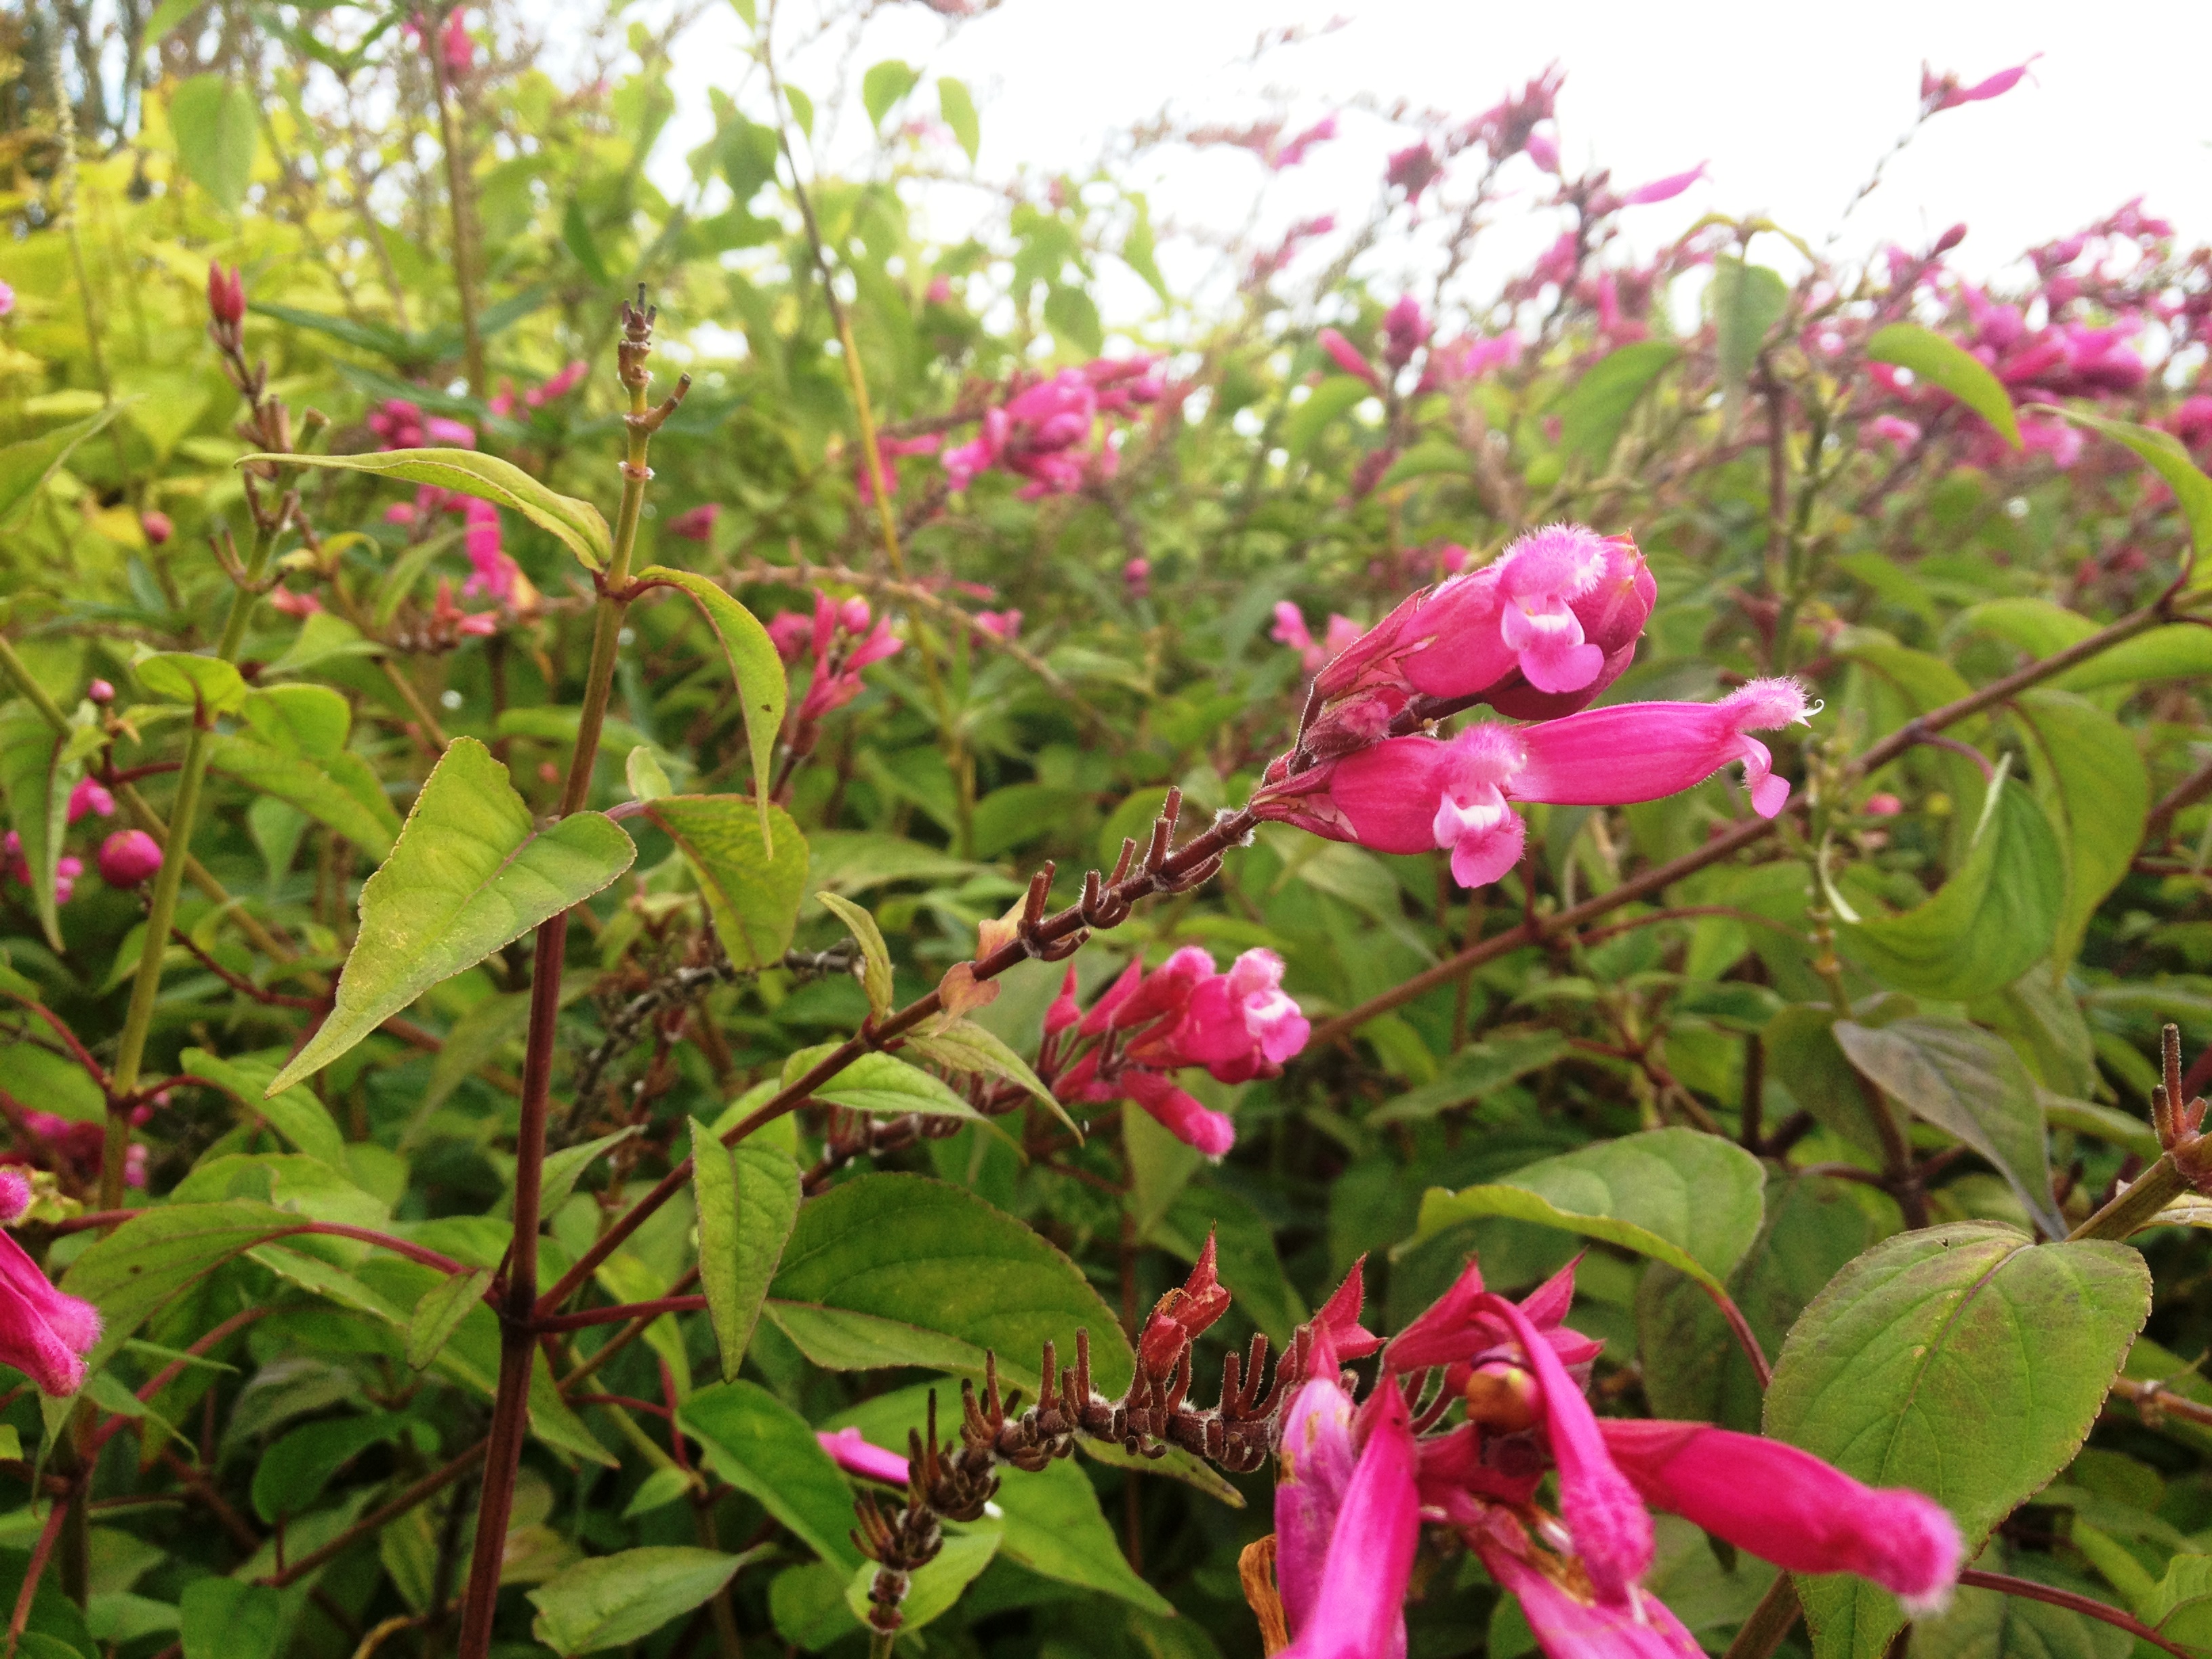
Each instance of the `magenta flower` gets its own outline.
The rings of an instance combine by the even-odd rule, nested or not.
[[[1917,422],[1892,415],[1882,415],[1868,421],[1861,428],[1861,442],[1869,445],[1877,441],[1887,443],[1900,450],[1909,448],[1919,441],[1923,429]]]
[[[1540,132],[1531,132],[1523,148],[1530,158],[1544,173],[1558,175],[1560,170],[1560,158],[1556,141],[1550,136]]]
[[[240,271],[234,265],[227,271],[219,264],[210,264],[207,280],[207,296],[211,320],[219,327],[235,330],[242,322],[246,301]]]
[[[1122,578],[1126,594],[1133,601],[1147,599],[1150,595],[1151,565],[1148,559],[1136,556],[1128,560],[1122,568]]]
[[[1944,1603],[1962,1564],[1962,1545],[1955,1523],[1943,1507],[1915,1491],[1871,1489],[1809,1453],[1782,1443],[1692,1423],[1607,1419],[1598,1423],[1608,1458],[1650,1506],[1681,1515],[1705,1530],[1796,1573],[1854,1572],[1890,1589],[1915,1616],[1935,1611]]]
[[[1383,322],[1385,338],[1384,360],[1394,369],[1402,368],[1431,337],[1433,326],[1413,296],[1408,293],[1394,304],[1386,314]]]
[[[1388,186],[1404,190],[1408,204],[1417,204],[1423,192],[1443,173],[1443,166],[1428,143],[1421,142],[1394,153],[1387,158],[1385,181]]]
[[[702,544],[710,540],[714,525],[722,509],[719,503],[708,501],[671,518],[664,526],[665,533],[675,538]]]
[[[1622,207],[1662,203],[1679,196],[1705,176],[1708,163],[1700,163],[1698,167],[1650,182],[1630,191],[1620,198],[1617,205]]]
[[[489,502],[475,497],[465,497],[458,503],[467,526],[464,535],[464,550],[472,569],[462,589],[465,597],[483,595],[503,604],[511,604],[517,595],[520,570],[513,559],[503,552],[501,526],[498,509]]]
[[[12,314],[15,307],[16,295],[11,286],[3,281],[0,281],[0,319]]]
[[[165,544],[173,534],[173,524],[167,515],[157,510],[149,509],[141,515],[141,529],[150,546],[159,547]]]
[[[1961,87],[1956,72],[1948,72],[1939,78],[1923,64],[1921,88],[1921,118],[1967,104],[1993,99],[2014,88],[2027,74],[2032,64],[2043,54],[2038,53],[2019,64],[1998,72],[1970,87]]]
[[[448,73],[456,77],[468,75],[473,65],[473,44],[465,29],[463,9],[456,8],[449,15],[441,36],[441,47]]]
[[[324,609],[319,599],[311,592],[294,591],[280,584],[270,591],[268,596],[271,606],[281,613],[301,618],[319,613]]]
[[[1382,388],[1381,378],[1366,356],[1340,331],[1333,328],[1323,328],[1318,331],[1316,341],[1341,370],[1367,382],[1379,391]]]
[[[1179,950],[1149,974],[1135,961],[1086,1013],[1079,1014],[1073,968],[1047,1018],[1039,1069],[1062,1100],[1133,1100],[1181,1139],[1215,1158],[1234,1145],[1233,1123],[1174,1084],[1171,1074],[1185,1066],[1203,1066],[1218,1081],[1233,1084],[1279,1074],[1283,1064],[1304,1048],[1311,1028],[1296,1001],[1281,990],[1282,961],[1265,949],[1245,951],[1224,975],[1203,946]]]
[[[901,1487],[909,1484],[909,1465],[908,1458],[867,1442],[857,1426],[850,1426],[837,1431],[817,1431],[817,1440],[842,1469],[866,1480]]]
[[[1218,1240],[1211,1231],[1191,1272],[1182,1286],[1172,1287],[1159,1298],[1139,1334],[1137,1344],[1137,1363],[1141,1374],[1160,1383],[1170,1380],[1191,1345],[1227,1310],[1232,1298],[1218,1278]]]
[[[1790,785],[1772,774],[1771,751],[1747,732],[1807,723],[1810,716],[1804,688],[1793,679],[1755,680],[1718,702],[1623,704],[1521,728],[1526,763],[1511,784],[1516,799],[1564,805],[1608,805],[1655,799],[1687,789],[1734,761],[1742,761],[1753,807],[1761,817],[1774,817],[1788,801]]]
[[[160,847],[147,832],[136,830],[114,831],[102,844],[98,854],[98,866],[102,880],[113,888],[133,888],[151,877],[161,867],[163,854]]]
[[[896,495],[899,480],[894,462],[900,457],[937,454],[942,441],[941,434],[927,434],[912,438],[879,437],[878,448],[888,487]],[[875,498],[872,471],[864,449],[855,457],[855,489],[862,503],[872,505]]]
[[[1704,1650],[1659,1599],[1635,1586],[1626,1605],[1581,1600],[1535,1563],[1540,1555],[1516,1520],[1494,1510],[1486,1511],[1473,1541],[1480,1559],[1501,1588],[1516,1597],[1547,1659],[1701,1659]]]
[[[1278,1532],[1277,1573],[1292,1642],[1284,1659],[1384,1659],[1405,1650],[1403,1604],[1419,1540],[1419,1501],[1415,1482],[1417,1449],[1409,1411],[1395,1378],[1386,1377],[1353,1419],[1351,1437],[1359,1450],[1328,1521],[1327,1541],[1317,1559],[1312,1548],[1329,1489],[1319,1431],[1310,1447],[1308,1466],[1315,1474],[1310,1514],[1298,1517],[1296,1549]],[[1317,1397],[1306,1421],[1316,1429],[1335,1406],[1325,1395]],[[1306,1393],[1334,1383],[1308,1382]]]
[[[874,620],[866,601],[855,596],[839,604],[817,590],[813,614],[785,611],[767,624],[770,636],[787,664],[811,656],[814,663],[813,678],[794,717],[796,728],[803,729],[857,697],[862,690],[861,670],[900,651],[903,643],[884,620]]]
[[[12,1237],[0,1233],[0,1361],[21,1370],[47,1395],[71,1395],[84,1383],[83,1356],[97,1344],[102,1326],[99,1311],[89,1304],[58,1291]],[[13,1223],[27,1211],[32,1196],[24,1172],[12,1168],[0,1171],[0,1224]]]
[[[974,619],[978,629],[994,638],[1005,641],[1017,638],[1021,627],[1023,614],[1018,608],[1002,611],[986,611],[976,613]]]
[[[115,803],[112,793],[94,778],[86,777],[79,781],[71,790],[66,807],[66,823],[74,824],[88,815],[94,814],[102,817],[112,817],[115,811]]]
[[[1311,149],[1337,137],[1338,126],[1336,117],[1330,115],[1301,131],[1273,149],[1265,159],[1272,170],[1279,171],[1299,165]]]

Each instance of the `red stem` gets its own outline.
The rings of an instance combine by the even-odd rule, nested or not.
[[[274,1305],[256,1305],[246,1308],[219,1324],[185,1349],[186,1356],[198,1357],[208,1352],[238,1331],[278,1310]],[[136,1398],[143,1403],[148,1402],[186,1368],[190,1359],[180,1358],[172,1362],[136,1392]],[[93,1456],[131,1419],[118,1413],[112,1416],[94,1437],[87,1451]]]
[[[653,1301],[592,1309],[568,1314],[542,1316],[533,1322],[533,1328],[539,1334],[562,1332],[620,1322],[635,1317],[649,1319],[663,1314],[697,1311],[707,1308],[707,1298],[702,1296],[672,1296]]]
[[[2113,1626],[2176,1656],[2176,1659],[2199,1659],[2198,1656],[2167,1640],[2130,1614],[2087,1596],[2012,1576],[1969,1569],[1960,1573],[1960,1585],[1991,1590],[2065,1608]]]
[[[56,1498],[30,1558],[9,1626],[7,1651],[12,1656],[27,1623],[39,1583],[69,1514],[70,1504],[67,1498]]]

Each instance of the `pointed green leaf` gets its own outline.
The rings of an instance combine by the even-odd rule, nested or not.
[[[799,1212],[801,1194],[796,1166],[787,1154],[748,1145],[726,1148],[706,1125],[693,1121],[700,1273],[719,1346],[724,1381],[735,1381],[764,1299]]]
[[[707,576],[654,565],[639,573],[639,580],[668,583],[686,592],[699,608],[719,640],[738,688],[752,761],[755,799],[761,803],[763,836],[774,839],[768,820],[771,762],[786,709],[787,685],[784,666],[772,639],[752,613]]]
[[[67,800],[81,768],[63,763],[65,733],[58,732],[28,700],[16,699],[0,706],[0,801],[4,801],[9,824],[19,836],[22,858],[30,872],[33,907],[48,944],[58,951],[64,949],[56,893],[57,870],[66,826]]]
[[[567,1203],[584,1170],[604,1152],[642,1131],[643,1125],[630,1125],[586,1143],[565,1148],[547,1156],[541,1169],[541,1215],[550,1218]]]
[[[731,962],[741,969],[757,969],[779,963],[791,941],[810,864],[806,841],[787,813],[771,805],[765,809],[770,838],[764,847],[762,814],[754,799],[733,795],[665,796],[647,800],[644,816],[668,834],[690,865],[705,896],[715,933]]]
[[[565,1656],[626,1647],[697,1607],[722,1589],[745,1559],[741,1555],[688,1547],[658,1546],[636,1548],[579,1561],[526,1595],[538,1611],[532,1630],[534,1638]]]
[[[579,812],[540,830],[501,763],[477,739],[454,739],[423,786],[389,859],[364,884],[360,899],[361,928],[340,980],[332,1013],[270,1086],[281,1090],[327,1065],[427,990],[614,881],[635,859],[635,844],[599,812]]]
[[[344,1138],[327,1109],[307,1088],[296,1086],[270,1093],[270,1085],[277,1067],[268,1060],[248,1055],[225,1060],[197,1047],[182,1052],[179,1060],[185,1073],[208,1079],[238,1103],[250,1117],[259,1117],[297,1150],[343,1172],[346,1167]]]
[[[874,1115],[894,1116],[909,1113],[979,1120],[975,1109],[940,1079],[888,1054],[866,1053],[812,1092],[811,1098]],[[787,1088],[839,1046],[827,1042],[796,1052],[785,1060],[781,1082]]]
[[[814,119],[814,106],[811,98],[798,87],[787,84],[784,88],[786,101],[792,112],[793,119],[804,134],[811,138]]]
[[[227,214],[235,214],[243,204],[259,145],[258,112],[254,94],[247,87],[220,74],[202,74],[179,84],[169,100],[168,118],[184,172]]]
[[[951,76],[939,76],[938,85],[940,115],[955,137],[972,166],[977,158],[980,144],[980,124],[971,94],[965,83]]]
[[[101,429],[128,405],[118,401],[81,419],[29,439],[0,447],[0,529],[11,528],[40,489],[58,472],[78,446]]]
[[[850,1571],[863,1559],[849,1538],[854,1519],[852,1490],[805,1419],[766,1390],[749,1381],[703,1387],[682,1403],[678,1413],[678,1425],[700,1441],[713,1472],[759,1501],[772,1516],[824,1560]]]
[[[1730,422],[1741,405],[1746,381],[1767,335],[1788,310],[1790,289],[1780,274],[1733,256],[1717,256],[1706,301],[1716,331],[1716,363]]]
[[[2124,446],[2157,472],[2171,489],[2189,528],[2196,556],[2191,586],[2200,588],[2212,582],[2212,479],[2195,465],[2184,445],[2171,433],[2101,416],[2086,410],[2039,405],[2072,423]]]
[[[2151,800],[2149,777],[2132,732],[2095,705],[2063,691],[2038,688],[2021,694],[2013,710],[2032,741],[2038,790],[2065,850],[2065,895],[2051,960],[2055,969],[2063,972],[2078,955],[2090,916],[2127,873],[2140,842]]]
[[[825,890],[815,895],[821,903],[848,927],[862,951],[863,984],[873,1012],[878,1018],[890,1012],[893,1003],[893,973],[887,945],[870,912],[849,900]]]
[[[204,1204],[173,1204],[145,1211],[89,1246],[69,1265],[59,1288],[100,1308],[103,1322],[101,1340],[86,1358],[95,1370],[159,1307],[207,1273],[256,1244],[301,1225],[301,1216],[256,1201],[230,1200]]]
[[[1897,322],[1875,331],[1867,343],[1869,359],[1909,369],[1917,380],[1931,384],[1958,399],[1996,428],[2014,449],[2021,448],[2021,437],[2011,398],[2004,386],[1987,367],[1952,341],[1919,325]]]
[[[2032,794],[2018,782],[2001,779],[1997,795],[1966,856],[1938,892],[1917,908],[1896,916],[1843,921],[1835,929],[1843,953],[1887,988],[1945,1000],[1968,1000],[2009,984],[2050,952],[2064,902],[2065,865],[2057,839]]]
[[[1561,423],[1559,444],[1564,454],[1580,458],[1595,471],[1607,465],[1635,407],[1658,379],[1680,356],[1680,348],[1666,341],[1645,340],[1620,346],[1589,369],[1559,402],[1558,411]]]
[[[665,769],[647,744],[633,746],[625,763],[625,780],[634,799],[642,802],[658,799],[673,794],[673,790]]]
[[[1993,1163],[2045,1231],[2056,1238],[2068,1231],[2052,1204],[2045,1126],[2039,1093],[2018,1054],[2003,1040],[1963,1020],[1918,1015],[1875,1028],[1841,1019],[1833,1027],[1834,1038],[1856,1068],[1920,1118],[1963,1141]]]
[[[1349,374],[1332,374],[1313,387],[1306,399],[1291,410],[1282,423],[1282,443],[1286,453],[1293,460],[1302,458],[1328,427],[1376,392],[1368,381]]]
[[[980,1375],[986,1348],[997,1353],[1001,1378],[1034,1390],[1041,1344],[1049,1339],[1067,1357],[1079,1327],[1091,1332],[1093,1378],[1109,1398],[1127,1386],[1133,1360],[1117,1320],[1073,1262],[1033,1230],[963,1188],[915,1176],[868,1174],[845,1182],[804,1206],[771,1289],[769,1314],[817,1363],[839,1370],[915,1364]]]
[[[427,1368],[438,1356],[463,1319],[479,1301],[494,1276],[491,1268],[481,1268],[450,1276],[424,1293],[410,1316],[406,1337],[407,1364],[417,1371]]]
[[[1763,1215],[1764,1171],[1757,1158],[1726,1139],[1672,1127],[1599,1143],[1530,1165],[1502,1182],[1454,1192],[1431,1188],[1422,1198],[1416,1242],[1462,1220],[1496,1215],[1577,1233],[1648,1255],[1717,1291],[1755,1239]]]
[[[862,100],[873,127],[880,128],[890,110],[910,92],[919,79],[916,70],[902,60],[887,59],[873,64],[862,75]]]
[[[2150,1308],[2150,1279],[2142,1256],[2126,1246],[2101,1240],[2035,1245],[2024,1233],[1995,1224],[1966,1222],[1911,1232],[1881,1243],[1844,1269],[1808,1307],[1783,1347],[1765,1409],[1767,1433],[1824,1458],[1871,1486],[1912,1486],[1941,1501],[1958,1522],[1969,1553],[1977,1550],[1993,1526],[2065,1467],[2084,1441]],[[1816,1659],[1877,1659],[1904,1618],[1895,1599],[1869,1581],[1842,1574],[1797,1579]]]
[[[208,736],[209,763],[213,769],[244,784],[256,794],[284,801],[313,817],[378,861],[388,856],[400,822],[372,770],[356,755],[342,751],[320,757],[289,752],[242,734],[216,732]]]
[[[612,556],[611,532],[599,508],[586,501],[559,495],[513,464],[478,452],[451,448],[424,448],[341,456],[254,454],[241,459],[240,465],[258,460],[292,465],[356,471],[434,487],[480,498],[519,513],[562,542],[591,572],[603,572]]]
[[[1083,1132],[1029,1065],[1012,1047],[993,1032],[970,1020],[959,1019],[909,1043],[908,1048],[951,1071],[994,1077],[1019,1085],[1080,1138]]]

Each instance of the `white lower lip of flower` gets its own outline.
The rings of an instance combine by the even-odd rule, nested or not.
[[[1463,805],[1447,795],[1441,800],[1432,825],[1437,845],[1443,848],[1453,847],[1464,835],[1486,833],[1500,825],[1509,811],[1499,792],[1493,786],[1482,792],[1487,797]]]

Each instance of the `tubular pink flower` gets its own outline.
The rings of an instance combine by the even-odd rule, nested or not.
[[[47,1395],[70,1395],[82,1385],[86,1373],[82,1357],[98,1342],[101,1328],[100,1312],[88,1303],[60,1292],[12,1237],[0,1233],[0,1361],[23,1371]],[[6,1205],[19,1217],[30,1200],[28,1188],[21,1173],[9,1171]]]
[[[1292,1643],[1283,1659],[1389,1659],[1405,1651],[1403,1606],[1419,1537],[1419,1501],[1414,1480],[1417,1453],[1407,1407],[1395,1379],[1386,1379],[1361,1409],[1354,1430],[1364,1441],[1336,1513],[1309,1614],[1303,1625],[1291,1624]]]
[[[1523,732],[1495,724],[1473,726],[1445,742],[1418,736],[1388,739],[1335,763],[1328,796],[1346,833],[1335,836],[1376,851],[1411,854],[1449,848],[1455,880],[1469,888],[1495,881],[1519,861],[1525,828],[1507,803],[1506,791],[1524,763]]]
[[[1524,678],[1539,690],[1555,693],[1577,690],[1595,679],[1603,665],[1604,652],[1585,641],[1582,623],[1568,602],[1589,592],[1605,572],[1605,544],[1595,533],[1578,526],[1562,525],[1545,528],[1522,538],[1499,560],[1498,581],[1503,603],[1499,619],[1501,640],[1516,655]]]
[[[1650,1565],[1655,1547],[1650,1517],[1633,1487],[1613,1464],[1589,1401],[1550,1342],[1524,1310],[1500,1296],[1488,1292],[1477,1304],[1477,1310],[1492,1314],[1510,1328],[1540,1391],[1545,1433],[1558,1473],[1562,1516],[1600,1602],[1620,1604],[1628,1601],[1636,1582]]]
[[[1704,1650],[1665,1605],[1648,1592],[1632,1585],[1626,1603],[1589,1602],[1571,1593],[1529,1559],[1525,1536],[1518,1537],[1518,1546],[1501,1540],[1500,1534],[1520,1535],[1519,1524],[1499,1515],[1478,1540],[1477,1553],[1492,1577],[1518,1601],[1547,1659],[1699,1659]]]
[[[1696,167],[1655,180],[1632,191],[1620,199],[1621,207],[1661,203],[1676,198],[1705,176],[1708,163],[1701,163]]]
[[[715,523],[722,509],[720,503],[707,501],[670,519],[664,526],[665,533],[676,538],[702,544],[710,541]]]
[[[0,319],[10,315],[15,308],[16,298],[15,293],[12,287],[3,281],[0,281]]]
[[[1857,1573],[1893,1591],[1915,1617],[1936,1610],[1944,1603],[1962,1565],[1962,1544],[1954,1522],[1944,1507],[1916,1491],[1869,1488],[1811,1454],[1779,1442],[1692,1423],[1604,1419],[1597,1424],[1612,1462],[1650,1504],[1682,1516],[1715,1535],[1796,1573]]]
[[[1565,805],[1613,805],[1655,799],[1688,789],[1734,760],[1742,760],[1754,810],[1763,817],[1774,817],[1788,801],[1790,785],[1772,774],[1771,751],[1746,732],[1784,727],[1809,719],[1804,688],[1793,679],[1756,680],[1715,704],[1649,703],[1594,709],[1519,730],[1524,761],[1510,786],[1518,799]]]
[[[1000,641],[1011,641],[1018,635],[1024,614],[1016,608],[1001,611],[986,611],[976,613],[974,620],[979,629]]]
[[[1133,1068],[1121,1074],[1115,1091],[1134,1102],[1173,1136],[1217,1161],[1233,1147],[1235,1138],[1233,1121],[1225,1115],[1210,1109],[1161,1073]]]
[[[1352,1432],[1356,1405],[1338,1382],[1338,1358],[1327,1342],[1316,1345],[1308,1379],[1292,1396],[1284,1417],[1274,1498],[1277,1583],[1289,1631],[1294,1637],[1305,1629],[1319,1601],[1331,1537],[1358,1463]]]
[[[1984,101],[2002,95],[2017,85],[2041,53],[2035,54],[2023,63],[1998,72],[1970,87],[1961,87],[1954,72],[1936,77],[1923,63],[1921,94],[1923,117],[1977,101]]]
[[[1379,375],[1364,354],[1335,328],[1323,328],[1317,333],[1316,341],[1340,369],[1380,390],[1382,384]]]
[[[1043,1020],[1044,1035],[1052,1036],[1075,1025],[1082,1016],[1076,995],[1078,984],[1075,967],[1072,961],[1066,970],[1060,993],[1048,1007]]]
[[[834,1431],[817,1430],[816,1438],[840,1468],[865,1479],[903,1488],[909,1482],[908,1459],[867,1442],[857,1425]]]
[[[95,779],[86,777],[79,781],[71,790],[66,807],[66,822],[72,825],[90,813],[104,817],[112,817],[115,811],[115,803],[111,793]]]
[[[1430,337],[1433,328],[1416,299],[1408,293],[1393,305],[1384,317],[1385,346],[1384,359],[1394,369],[1402,368]]]
[[[1240,955],[1227,975],[1212,975],[1210,957],[1206,963],[1209,975],[1189,988],[1182,1018],[1164,1040],[1174,1063],[1204,1065],[1220,1082],[1241,1082],[1274,1069],[1303,1049],[1311,1028],[1296,1002],[1279,989],[1285,964],[1278,955],[1262,948]]]

